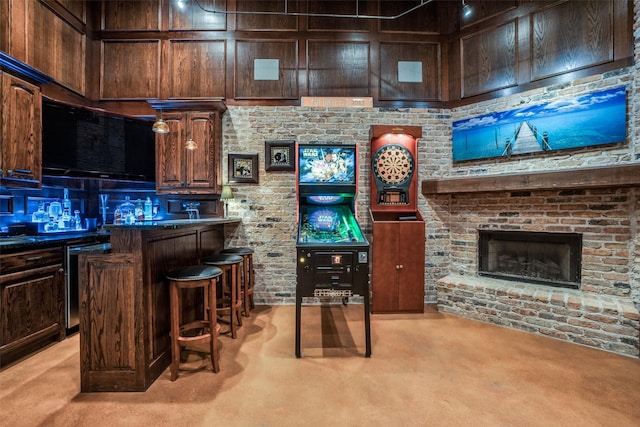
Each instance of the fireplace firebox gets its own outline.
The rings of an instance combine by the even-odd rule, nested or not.
[[[495,231],[479,230],[478,258],[478,275],[516,281],[549,285],[550,286],[579,289],[581,278],[582,235],[574,233],[557,233],[514,231]]]

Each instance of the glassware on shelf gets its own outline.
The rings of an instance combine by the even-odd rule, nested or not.
[[[135,210],[135,206],[130,200],[129,196],[126,195],[125,202],[120,205],[120,210],[122,221],[122,223],[130,225],[136,223]]]
[[[38,207],[37,211],[33,212],[32,217],[32,222],[35,223],[45,223],[49,221],[49,217],[47,213],[45,212],[44,207],[44,203],[45,202],[42,201],[38,202]]]
[[[102,226],[104,230],[104,226],[106,223],[107,216],[107,212],[108,206],[107,208],[107,203],[109,196],[108,194],[99,194],[100,202],[100,210],[102,214]]]
[[[53,217],[57,222],[58,217],[62,214],[62,204],[57,200],[52,202],[51,202],[49,206],[49,217]]]
[[[75,229],[77,230],[81,230],[82,228],[82,223],[79,210],[75,210],[74,213],[74,218]]]

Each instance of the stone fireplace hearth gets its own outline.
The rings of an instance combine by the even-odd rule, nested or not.
[[[577,186],[572,189],[537,189],[532,181],[528,183],[531,189],[495,190],[496,179],[492,178],[494,190],[435,190],[423,193],[428,197],[430,206],[444,219],[442,234],[431,233],[427,239],[448,236],[446,251],[450,259],[448,272],[435,278],[438,310],[635,357],[640,355],[640,314],[636,305],[638,274],[637,262],[640,225],[640,187],[636,185]],[[509,246],[509,242],[493,242],[494,256],[511,265],[515,265],[512,255],[522,263],[535,263],[540,269],[547,262],[550,269],[565,275],[561,278],[529,280],[508,272],[502,276],[480,271],[493,266],[480,264],[486,260],[478,255],[482,245],[488,245],[480,236],[510,236],[525,232],[532,236],[546,236],[550,242],[556,237],[581,236],[580,252],[574,260],[581,262],[577,272],[563,264],[572,262],[565,257],[571,249],[537,247],[542,252],[553,252],[552,261],[535,256],[528,260],[524,254],[506,255],[501,251]],[[477,185],[468,177],[464,179],[469,188]],[[537,241],[529,245],[534,246],[545,242]],[[566,266],[568,272],[558,272]]]

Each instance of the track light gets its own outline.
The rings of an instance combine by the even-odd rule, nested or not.
[[[464,18],[468,18],[472,15],[473,11],[473,9],[467,4],[466,4],[464,0],[462,0],[462,14]]]

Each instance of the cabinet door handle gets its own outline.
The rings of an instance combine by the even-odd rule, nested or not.
[[[36,257],[31,257],[26,259],[27,262],[33,262],[38,261],[44,258],[42,257],[44,256],[34,256]]]

